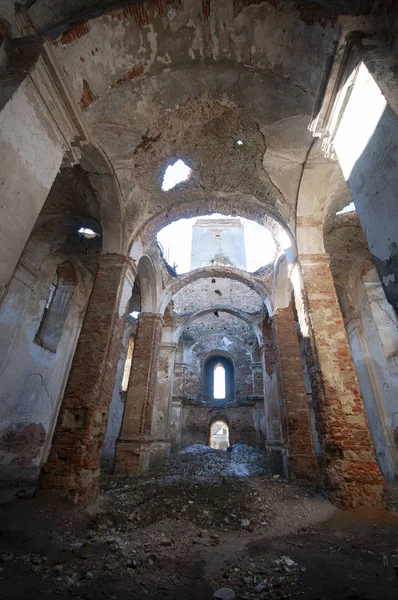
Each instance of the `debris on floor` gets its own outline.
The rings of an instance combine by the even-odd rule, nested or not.
[[[44,598],[95,600],[103,597],[109,600],[175,600],[248,599],[369,600],[397,598],[398,586],[394,565],[398,564],[398,521],[394,513],[350,513],[336,510],[314,486],[288,482],[265,471],[263,453],[239,443],[229,453],[194,445],[173,458],[165,474],[129,477],[107,476],[103,478],[101,495],[95,513],[83,512],[57,504],[46,504],[40,499],[23,498],[3,505],[0,514],[0,600],[36,600]]]

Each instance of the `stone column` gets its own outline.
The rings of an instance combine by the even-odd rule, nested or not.
[[[145,472],[149,466],[149,461],[151,442],[152,415],[154,406],[157,371],[162,325],[163,320],[161,314],[147,313],[142,313],[139,318],[130,376],[120,437],[117,443],[116,454],[115,471],[119,473],[128,473],[133,474]]]
[[[264,364],[264,411],[267,424],[267,438],[266,442],[267,458],[272,472],[276,474],[287,475],[286,454],[283,442],[283,437],[280,393],[275,365],[275,335],[272,321],[267,318],[263,322],[262,330],[263,338],[263,345],[261,351]]]
[[[182,400],[177,398],[173,398],[172,405],[172,414],[170,430],[170,436],[171,452],[178,452],[180,448],[181,440],[182,417],[183,411],[183,407]]]
[[[317,459],[314,451],[304,375],[299,343],[293,311],[291,302],[288,307],[278,309],[276,314],[273,318],[277,354],[278,372],[286,427],[285,428],[286,446],[289,462],[289,474],[298,477],[316,480],[318,476]]]
[[[97,273],[81,330],[53,437],[53,443],[47,462],[43,467],[40,479],[40,490],[66,498],[74,504],[80,502],[86,503],[94,500],[98,493],[98,481],[100,469],[100,459],[120,351],[127,305],[132,289],[132,283],[126,275],[131,262],[124,256],[110,254],[101,256]]]
[[[264,391],[263,374],[263,366],[262,362],[256,362],[252,364],[253,382],[253,394],[258,396],[262,396]]]
[[[176,343],[169,343],[161,342],[159,352],[154,405],[151,433],[152,438],[150,452],[149,467],[159,467],[163,466],[170,453],[170,431],[172,412],[172,404],[175,360],[177,347]]]
[[[324,466],[332,497],[337,504],[343,508],[368,507],[385,507],[385,484],[378,466],[357,378],[329,264],[329,255],[301,255],[300,260],[310,320],[312,326],[314,351],[319,365],[323,391],[323,397],[319,407],[323,426],[323,434]]]

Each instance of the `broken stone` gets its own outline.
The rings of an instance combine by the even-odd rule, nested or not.
[[[268,584],[268,579],[265,579],[259,583],[255,588],[255,593],[260,593],[265,590]]]
[[[236,596],[235,592],[230,588],[220,588],[220,589],[216,591],[213,595],[213,600],[235,600]]]

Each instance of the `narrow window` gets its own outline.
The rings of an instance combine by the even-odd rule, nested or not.
[[[73,266],[69,263],[64,263],[58,268],[56,276],[51,285],[47,299],[34,340],[34,343],[55,354],[69,310],[70,303],[76,282],[76,275]]]
[[[225,369],[221,363],[217,363],[214,367],[213,376],[213,388],[214,392],[213,393],[214,399],[225,399],[226,393]]]
[[[125,362],[122,382],[122,386],[121,388],[123,392],[127,391],[128,387],[129,378],[131,370],[133,353],[134,347],[134,339],[133,335],[130,339]]]

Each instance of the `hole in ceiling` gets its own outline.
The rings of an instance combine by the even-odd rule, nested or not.
[[[161,188],[164,191],[168,191],[170,190],[180,183],[187,180],[190,176],[192,170],[180,158],[177,161],[167,167],[165,171]]]
[[[238,146],[243,146],[244,144],[244,142],[240,139],[238,139],[236,143],[237,143]]]
[[[340,215],[352,212],[355,212],[356,210],[354,202],[352,202],[350,203],[342,209],[336,212],[336,215]]]
[[[233,217],[215,213],[198,218],[181,219],[168,225],[158,232],[157,240],[162,250],[165,262],[179,275],[208,265],[216,266],[235,267],[251,273],[273,262],[276,251],[276,244],[270,231],[256,222],[240,217]]]
[[[100,236],[100,234],[89,228],[86,228],[82,227],[78,230],[77,234],[78,233],[83,237],[87,239],[92,239]]]

